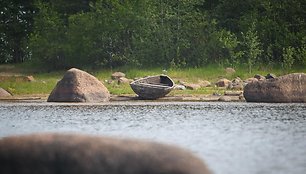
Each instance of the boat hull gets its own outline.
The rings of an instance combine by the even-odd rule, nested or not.
[[[157,99],[163,97],[169,93],[170,93],[174,86],[174,82],[168,76],[162,75],[158,75],[160,76],[152,76],[140,79],[133,82],[130,85],[132,89],[140,98],[145,99]]]

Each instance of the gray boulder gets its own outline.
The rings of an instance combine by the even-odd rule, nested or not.
[[[278,102],[276,103],[283,102],[306,102],[306,74],[304,73],[292,73],[294,74],[290,74],[283,76],[281,76],[276,78],[270,79],[263,81],[259,81],[247,84],[244,89],[244,98],[249,102]]]
[[[127,139],[118,139],[106,137],[66,134],[34,134],[29,135],[10,137],[0,139],[0,173],[5,174],[26,174],[30,173],[39,174],[99,174],[97,173],[106,174],[209,174],[210,172],[202,160],[195,156],[190,152],[174,146],[167,145],[151,142]]]
[[[66,72],[64,76],[57,84],[49,96],[47,101],[50,102],[104,102],[109,101],[110,95],[109,91],[107,89],[98,79],[84,71],[74,68],[72,68]]]

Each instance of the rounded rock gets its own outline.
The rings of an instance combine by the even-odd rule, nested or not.
[[[104,102],[109,101],[110,97],[110,94],[106,87],[96,78],[88,73],[84,71],[74,68],[72,68],[66,72],[64,76],[57,84],[49,96],[47,101],[50,102]]]
[[[210,172],[202,160],[195,156],[190,152],[180,148],[173,146],[150,142],[128,139],[118,139],[107,137],[90,136],[86,135],[62,134],[33,134],[28,135],[8,137],[0,139],[0,173],[7,174],[26,174],[30,173],[49,174],[55,174],[59,173],[64,174],[86,174],[95,173],[118,174],[142,174],[146,173],[151,174],[209,174]]]

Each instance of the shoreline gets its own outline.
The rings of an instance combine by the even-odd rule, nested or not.
[[[240,98],[242,97],[238,95],[184,95],[171,95],[163,97],[158,99],[152,100],[144,100],[140,98],[135,95],[111,95],[109,103],[110,102],[121,102],[119,101],[126,102],[140,101],[159,102],[245,102],[244,98]],[[45,94],[32,94],[30,95],[17,95],[9,97],[6,97],[0,98],[0,102],[12,102],[16,101],[17,102],[28,101],[43,102],[47,102],[47,99],[49,95]],[[65,102],[68,103],[88,103],[86,102]],[[56,103],[60,103],[62,102],[58,102]],[[224,98],[226,99],[221,99]]]

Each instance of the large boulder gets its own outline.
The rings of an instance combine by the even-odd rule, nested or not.
[[[39,174],[93,174],[97,173],[106,174],[208,174],[210,173],[203,161],[196,157],[190,152],[174,146],[167,145],[151,142],[127,139],[118,139],[107,137],[90,136],[86,135],[62,134],[33,134],[28,135],[8,137],[0,139],[0,173],[7,174],[26,174],[30,173]]]
[[[290,74],[283,76],[263,81],[259,81],[247,84],[244,89],[244,96],[247,102],[306,102],[306,74],[304,73],[292,73],[294,74]]]
[[[57,84],[49,96],[47,101],[50,102],[104,102],[109,101],[110,95],[109,91],[107,89],[98,79],[84,71],[74,68],[72,68],[66,72],[64,76]]]

